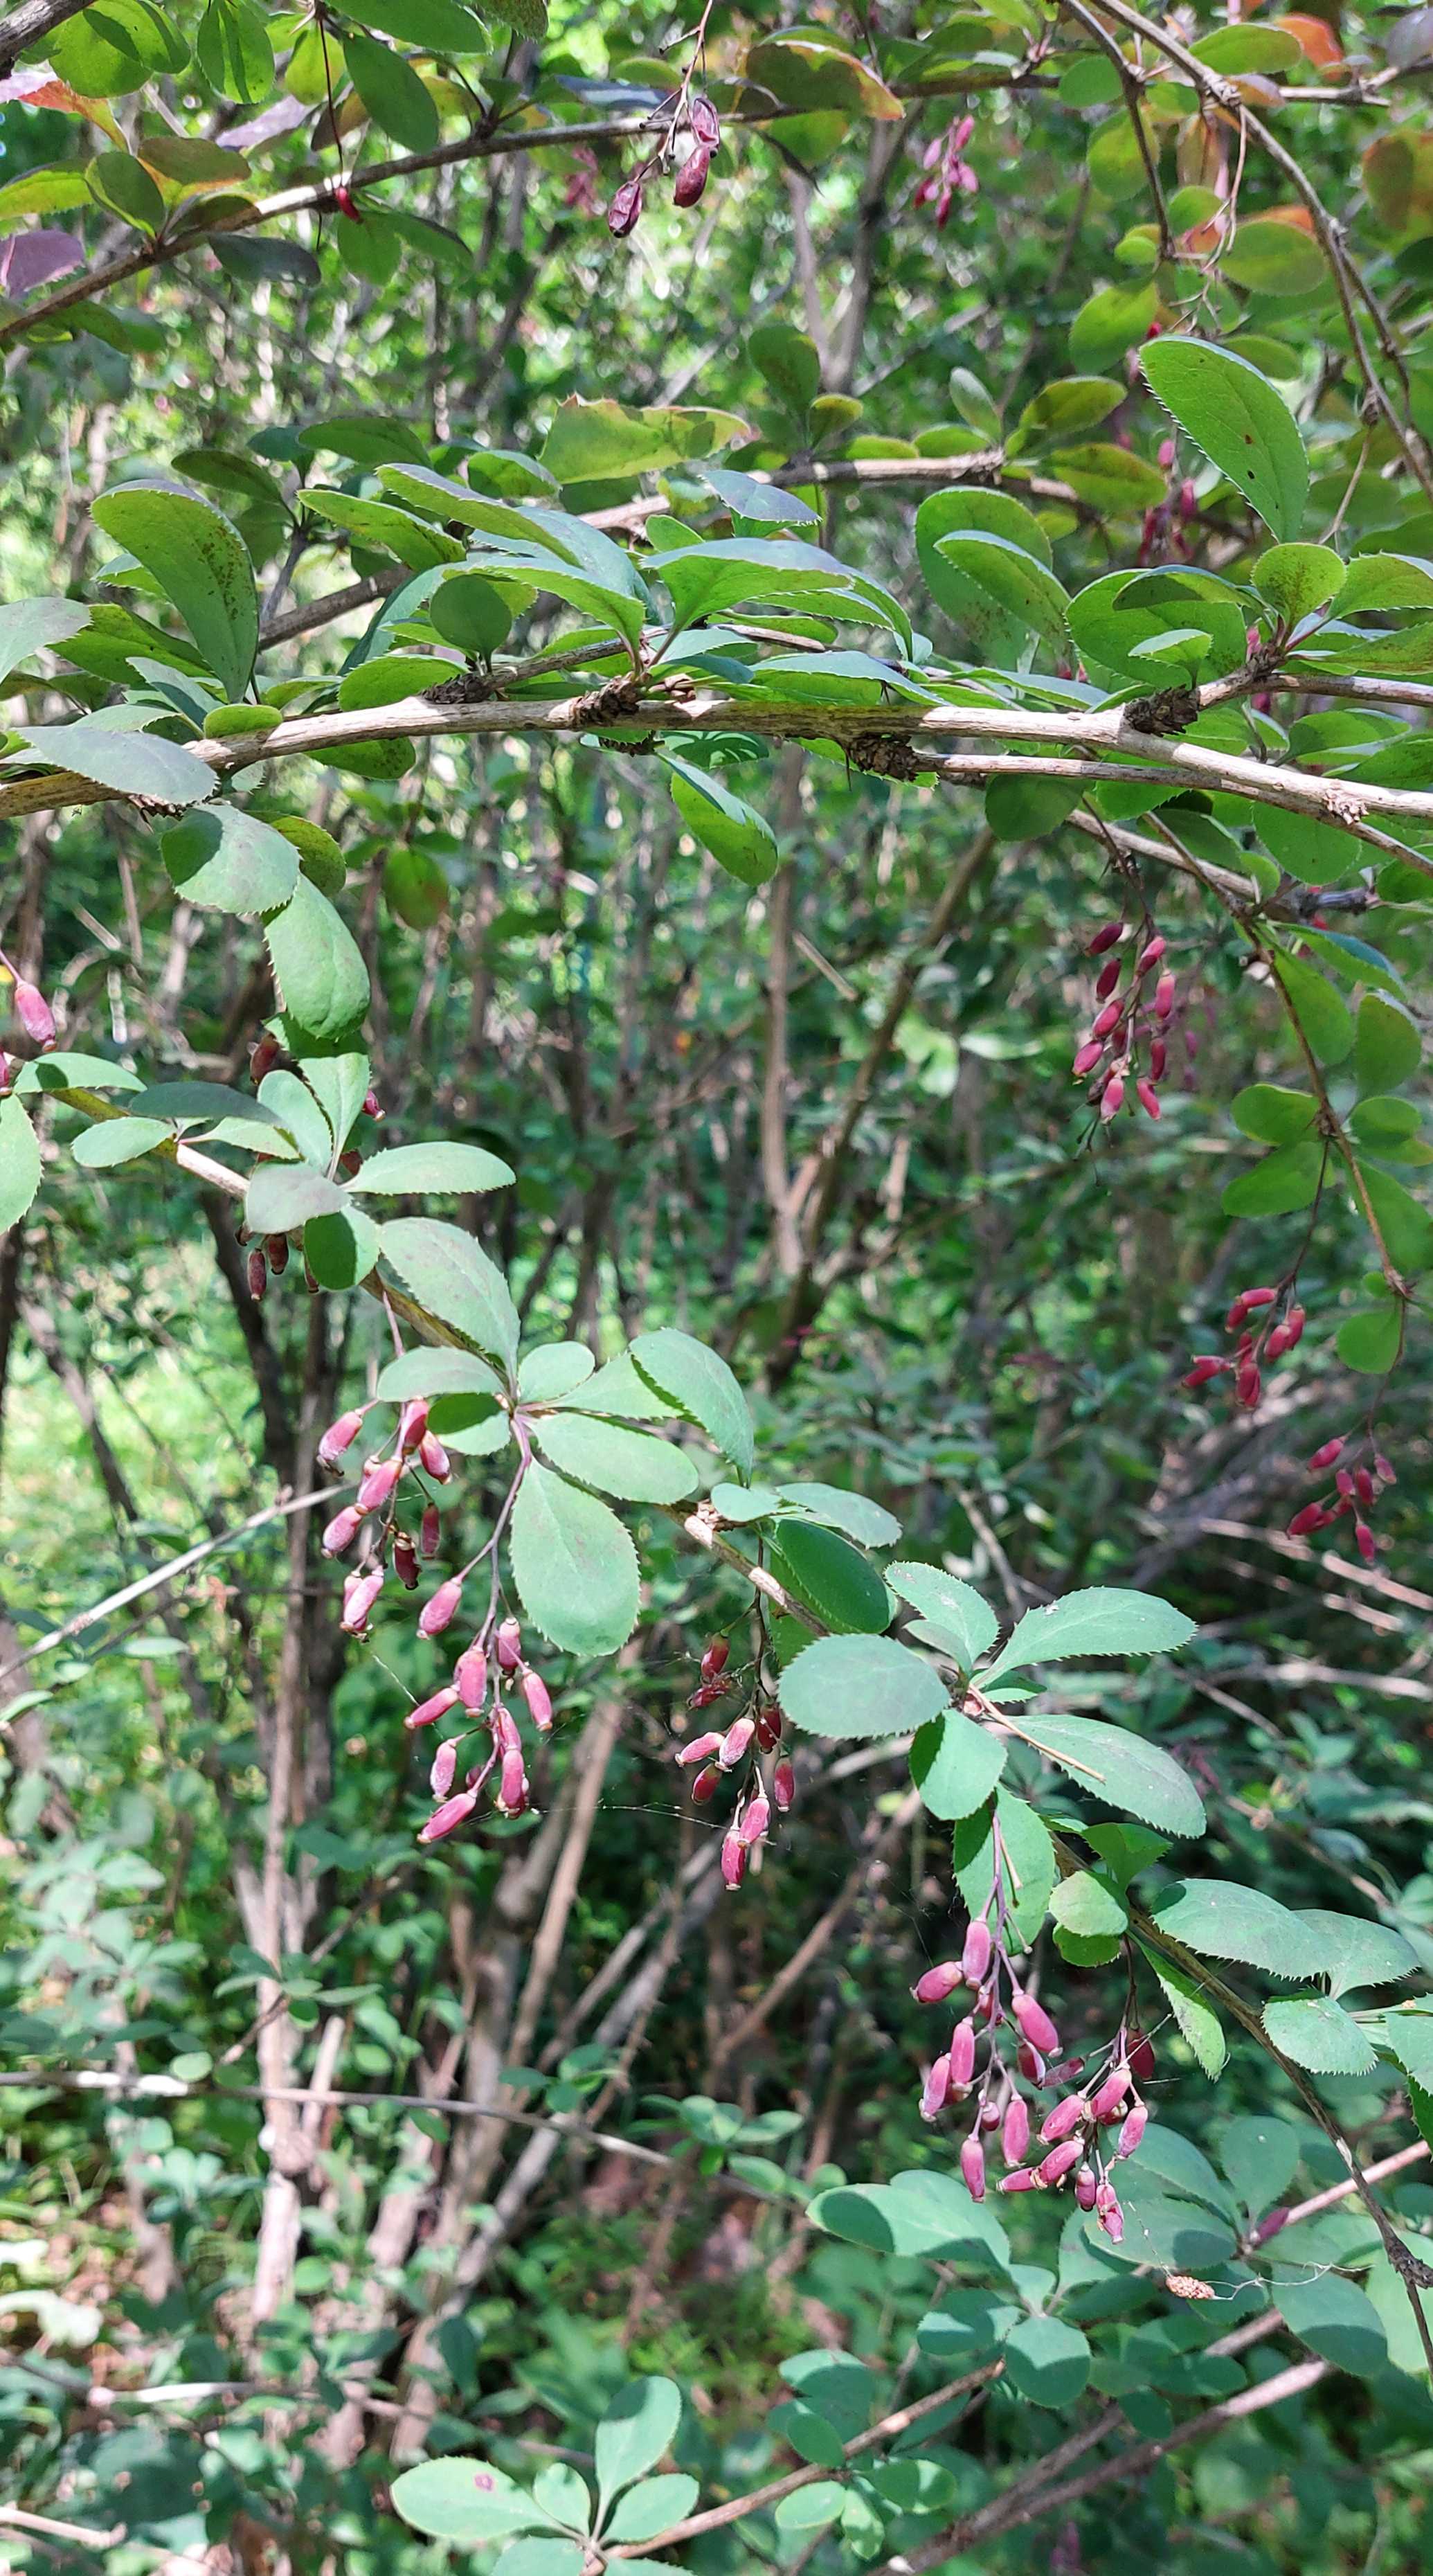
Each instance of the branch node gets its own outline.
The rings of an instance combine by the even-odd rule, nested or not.
[[[1199,691],[1191,684],[1180,684],[1131,702],[1124,710],[1124,721],[1134,729],[1149,736],[1162,737],[1178,735],[1194,724],[1200,713]]]
[[[847,746],[847,757],[850,765],[863,773],[882,776],[895,781],[911,781],[933,765],[929,757],[920,756],[908,741],[878,732],[870,731],[853,736]]]

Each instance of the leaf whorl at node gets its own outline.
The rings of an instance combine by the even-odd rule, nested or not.
[[[572,702],[575,720],[599,726],[635,712],[641,701],[641,684],[637,674],[626,672],[577,698]]]
[[[1177,736],[1194,724],[1201,712],[1198,689],[1189,683],[1168,688],[1132,702],[1124,709],[1127,725],[1140,732],[1155,737]]]
[[[485,704],[501,695],[500,685],[490,674],[474,671],[466,671],[420,692],[425,702],[435,705]]]
[[[907,740],[873,731],[854,736],[847,746],[847,757],[852,767],[866,774],[883,776],[896,781],[911,781],[934,765],[929,757],[920,755]]]

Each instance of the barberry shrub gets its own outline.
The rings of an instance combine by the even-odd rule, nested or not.
[[[251,0],[25,0],[0,40],[0,339],[8,354],[0,750],[0,1368],[6,1965],[8,2543],[26,2560],[104,2548],[122,2569],[426,2570],[435,2540],[510,2576],[944,2566],[1308,2570],[1420,2563],[1430,2338],[1426,1593],[1428,1141],[1421,1125],[1433,839],[1428,13],[1326,7],[1269,21],[1003,0],[896,20],[599,10],[549,25],[544,0],[384,0],[267,14]]]

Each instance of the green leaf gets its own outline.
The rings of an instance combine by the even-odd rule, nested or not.
[[[814,1524],[788,1520],[780,1523],[769,1545],[771,1571],[784,1586],[816,1613],[826,1628],[842,1633],[857,1632],[879,1634],[889,1624],[890,1606],[884,1582],[865,1557],[833,1530]]]
[[[382,1255],[422,1305],[511,1369],[515,1363],[520,1331],[519,1319],[503,1274],[470,1236],[451,1224],[426,1218],[390,1221],[382,1229]]]
[[[1400,1182],[1370,1165],[1359,1163],[1359,1179],[1371,1205],[1388,1256],[1395,1268],[1407,1274],[1423,1270],[1433,1259],[1433,1218]],[[1357,1213],[1362,1214],[1361,1201],[1351,1194],[1351,1203]]]
[[[163,194],[143,163],[125,150],[115,150],[98,153],[85,172],[91,194],[100,206],[119,216],[121,220],[153,237],[164,223],[166,209]]]
[[[7,679],[12,671],[29,661],[38,650],[65,643],[90,625],[90,610],[84,603],[60,597],[46,597],[0,606],[0,680]]]
[[[1354,835],[1306,816],[1268,806],[1258,810],[1257,827],[1260,839],[1278,864],[1300,882],[1322,886],[1338,885],[1366,862],[1367,850]]]
[[[1372,2073],[1377,2065],[1376,2051],[1357,2023],[1336,2001],[1318,1994],[1305,1997],[1269,2001],[1264,2007],[1263,2020],[1268,2036],[1293,2061],[1317,2073],[1344,2075]]]
[[[556,1342],[540,1346],[523,1358],[518,1375],[518,1392],[527,1404],[555,1403],[573,1394],[593,1376],[594,1357],[585,1343]]]
[[[92,1126],[75,1139],[72,1149],[75,1161],[88,1170],[108,1169],[136,1159],[158,1146],[172,1141],[174,1129],[163,1121],[141,1116],[126,1116]]]
[[[1378,2310],[1366,2292],[1336,2272],[1327,2272],[1312,2280],[1279,2280],[1273,2287],[1273,2301],[1289,2330],[1321,2357],[1349,2374],[1377,2378],[1389,2367],[1388,2337]]]
[[[607,1506],[535,1462],[524,1477],[512,1514],[509,1543],[513,1577],[528,1618],[553,1645],[581,1655],[611,1653],[624,1644],[636,1623],[641,1600],[636,1553],[626,1530]]]
[[[1350,1052],[1355,1034],[1353,1015],[1328,980],[1313,968],[1285,954],[1278,956],[1277,976],[1314,1055],[1322,1065],[1341,1062]]]
[[[1399,1982],[1418,1972],[1419,1958],[1410,1943],[1390,1925],[1322,1909],[1300,1909],[1324,1942],[1329,1954],[1328,1978],[1332,1995]]]
[[[1096,371],[1121,362],[1129,350],[1143,342],[1158,307],[1158,292],[1153,283],[1108,285],[1091,296],[1076,314],[1069,330],[1069,353],[1074,365]]]
[[[0,1232],[6,1232],[25,1214],[37,1193],[42,1175],[42,1163],[39,1145],[30,1118],[21,1100],[12,1091],[0,1099]]]
[[[787,2402],[777,2407],[766,2417],[766,2430],[797,2451],[799,2457],[809,2465],[838,2469],[844,2462],[844,2445],[837,2429],[811,2406]]]
[[[1327,545],[1294,544],[1272,547],[1256,560],[1253,572],[1254,587],[1285,621],[1295,624],[1334,600],[1339,594],[1345,579],[1346,568],[1341,558]]]
[[[579,1413],[566,1412],[543,1417],[535,1426],[537,1440],[553,1464],[571,1477],[621,1499],[674,1505],[696,1492],[698,1479],[693,1461],[674,1444]]]
[[[1239,2117],[1226,2123],[1219,2133],[1218,2153],[1221,2166],[1244,2208],[1256,2219],[1282,2199],[1299,2167],[1302,2151],[1300,2136],[1287,2120],[1272,2115]]]
[[[198,25],[195,42],[196,59],[205,78],[219,94],[241,105],[254,106],[266,98],[274,82],[274,56],[263,14],[253,0],[210,0]]]
[[[304,1227],[303,1245],[306,1264],[322,1288],[334,1291],[350,1290],[373,1273],[381,1253],[380,1231],[368,1214],[349,1204],[340,1211],[321,1214],[309,1220]]]
[[[995,1898],[997,1881],[1008,1903],[1012,1874],[1019,1889],[1010,1912],[1020,1943],[1028,1948],[1044,1923],[1058,1874],[1053,1844],[1047,1828],[1026,1800],[997,1788],[992,1808],[957,1823],[953,1839],[953,1858],[957,1884],[969,1914],[986,1916]],[[998,1825],[1005,1863],[998,1863],[992,1824]]]
[[[935,550],[953,566],[962,580],[971,585],[999,611],[1058,647],[1067,634],[1068,597],[1058,579],[1038,560],[1001,535],[988,531],[966,530],[935,539]]]
[[[732,793],[715,774],[697,768],[669,751],[661,755],[672,775],[670,785],[673,802],[690,831],[729,874],[748,886],[762,885],[773,875],[780,860],[774,833],[762,815]]]
[[[1118,1940],[1128,1928],[1128,1910],[1115,1888],[1099,1873],[1081,1869],[1059,1882],[1052,1896],[1050,1909],[1053,1920],[1061,1929],[1083,1940]]]
[[[700,2494],[699,2480],[683,2473],[671,2473],[645,2480],[628,2490],[605,2526],[604,2539],[607,2543],[649,2541],[688,2517]]]
[[[700,1427],[736,1468],[743,1479],[749,1479],[754,1462],[754,1434],[749,1409],[738,1383],[727,1363],[708,1347],[677,1328],[667,1327],[641,1335],[631,1346],[629,1356],[641,1378],[669,1401],[672,1410]],[[583,1408],[592,1408],[595,1380],[583,1391]]]
[[[134,91],[155,75],[182,73],[188,60],[188,44],[151,0],[104,0],[104,7],[88,7],[49,33],[45,45],[52,70],[84,98],[105,98]]]
[[[874,2251],[935,2260],[974,2259],[986,2269],[993,2255],[1000,2269],[1008,2269],[1009,2245],[1001,2220],[987,2204],[974,2204],[955,2175],[925,2169],[896,2176],[891,2184],[841,2187],[819,2193],[807,2208],[810,2220],[826,2232]]]
[[[456,0],[356,0],[346,13],[365,26],[375,28],[404,44],[446,55],[463,55],[487,51],[488,39],[480,21]]]
[[[1217,2014],[1192,1974],[1140,1944],[1164,1993],[1180,2031],[1205,2075],[1212,2081],[1220,2074],[1227,2058],[1227,2042]]]
[[[300,872],[288,902],[265,920],[265,938],[286,1018],[290,1021],[297,1050],[309,1041],[322,1042],[347,1036],[361,1019],[370,1001],[368,976],[360,950],[334,906]],[[291,847],[275,834],[282,847]]]
[[[777,1490],[780,1503],[797,1508],[806,1518],[837,1528],[864,1547],[879,1548],[889,1546],[900,1534],[900,1525],[893,1515],[865,1496],[820,1482],[785,1483]]]
[[[428,2535],[470,2547],[542,2526],[548,2520],[527,2494],[502,2472],[478,2460],[448,2457],[406,2469],[391,2482],[391,2499],[396,2510],[412,2527]]]
[[[1184,337],[1166,336],[1142,349],[1140,365],[1155,395],[1184,431],[1252,505],[1280,542],[1298,538],[1308,491],[1309,469],[1301,436],[1284,399],[1251,363],[1225,349]]]
[[[1075,1592],[1023,1616],[995,1662],[981,1675],[984,1684],[1009,1671],[1086,1654],[1142,1655],[1175,1650],[1195,1634],[1195,1623],[1161,1598],[1131,1591],[1098,1587]]]
[[[1008,2381],[1019,2395],[1042,2407],[1059,2410],[1074,2404],[1088,2383],[1092,2354],[1087,2337],[1077,2328],[1054,2316],[1026,2316],[1009,2334],[1003,2347]]]
[[[1049,471],[1071,487],[1077,498],[1104,516],[1141,513],[1162,503],[1167,489],[1164,472],[1129,450],[1106,442],[1088,442],[1072,448],[1056,448],[1047,459]]]
[[[466,1394],[499,1397],[505,1393],[504,1380],[483,1360],[473,1353],[449,1349],[421,1348],[404,1353],[387,1364],[378,1377],[375,1392],[379,1400],[396,1402],[443,1394]]]
[[[1007,1748],[998,1735],[951,1708],[919,1727],[910,1754],[911,1772],[925,1808],[942,1820],[959,1820],[983,1805],[1004,1770]]]
[[[1010,1722],[1023,1739],[1035,1745],[1073,1778],[1079,1787],[1103,1803],[1131,1813],[1160,1830],[1184,1836],[1199,1836],[1205,1829],[1206,1820],[1202,1802],[1188,1774],[1166,1751],[1124,1729],[1082,1717],[1022,1713]]]
[[[574,394],[559,404],[540,456],[543,466],[562,485],[631,477],[707,456],[714,450],[750,438],[747,424],[734,414],[705,408],[627,407],[608,397],[590,401]]]
[[[615,2495],[643,2476],[670,2450],[680,2426],[682,2407],[681,2391],[671,2379],[653,2377],[636,2379],[623,2388],[608,2407],[596,2431],[594,2452],[601,2504],[605,2508]]]
[[[1234,2229],[1205,2205],[1166,2188],[1141,2162],[1120,2168],[1118,2188],[1124,2214],[1124,2236],[1118,2249],[1109,2245],[1092,2214],[1083,2221],[1084,2232],[1106,2260],[1200,2276],[1229,2260],[1235,2251]]]
[[[1226,1186],[1220,1201],[1225,1212],[1233,1216],[1259,1216],[1290,1212],[1311,1204],[1316,1197],[1325,1165],[1325,1150],[1321,1142],[1313,1141],[1280,1147]]]
[[[363,107],[382,132],[410,152],[425,152],[438,140],[439,120],[435,101],[417,73],[399,52],[353,29],[343,39],[343,61]]]
[[[1156,1929],[1199,1955],[1249,1964],[1272,1976],[1291,1981],[1328,1972],[1330,1957],[1329,1943],[1317,1928],[1254,1888],[1226,1881],[1183,1880],[1162,1892],[1150,1910]]]
[[[239,915],[257,915],[287,905],[299,882],[299,855],[287,837],[267,823],[228,802],[191,813],[161,837],[160,852],[175,888],[190,903]]]
[[[887,1580],[892,1590],[957,1640],[961,1669],[968,1674],[995,1639],[999,1629],[996,1614],[975,1590],[941,1568],[903,1561],[887,1568]]]
[[[673,599],[678,626],[684,628],[700,618],[709,621],[749,602],[892,628],[908,651],[912,640],[909,620],[899,601],[889,592],[818,547],[794,538],[767,539],[720,539],[663,553],[655,566]]]
[[[831,2523],[841,2515],[847,2500],[848,2489],[833,2479],[815,2481],[777,2500],[773,2517],[779,2531],[799,2534],[814,2530]]]
[[[315,1217],[339,1214],[347,1204],[344,1187],[325,1173],[306,1165],[265,1164],[256,1167],[250,1178],[245,1199],[245,1219],[253,1231],[264,1234],[287,1234]]]
[[[1241,221],[1233,238],[1219,253],[1222,273],[1235,284],[1262,295],[1281,298],[1317,299],[1332,284],[1321,246],[1317,240],[1297,226],[1272,216]]]
[[[67,724],[15,727],[20,739],[46,768],[72,772],[119,795],[152,799],[156,803],[182,807],[197,804],[215,793],[214,771],[179,746],[141,734],[112,730],[99,720],[79,720]]]
[[[890,1638],[871,1635],[850,1635],[818,1639],[798,1653],[781,1675],[780,1706],[791,1724],[806,1732],[833,1737],[861,1739],[917,1729],[941,1713],[947,1702],[946,1687],[930,1663]]]
[[[1282,1145],[1302,1139],[1312,1127],[1317,1105],[1310,1094],[1259,1082],[1238,1092],[1231,1105],[1233,1120],[1243,1134],[1272,1145]]]
[[[149,571],[176,609],[229,701],[242,698],[252,673],[258,639],[258,610],[252,565],[239,533],[211,501],[172,484],[136,484],[103,493],[92,506],[95,522]]]
[[[503,2551],[494,2568],[493,2576],[580,2576],[587,2559],[586,2549],[574,2539],[535,2537],[515,2540]]]
[[[565,1409],[651,1422],[667,1421],[681,1410],[670,1398],[655,1392],[633,1364],[630,1355],[623,1353],[597,1370],[563,1400]]]
[[[388,1195],[411,1193],[479,1193],[508,1185],[516,1178],[511,1168],[497,1156],[481,1148],[459,1142],[437,1141],[419,1145],[382,1149],[366,1159],[350,1185],[356,1193],[373,1192]]]
[[[815,341],[786,322],[764,323],[749,335],[746,351],[763,377],[794,414],[803,417],[821,389],[821,364]]]
[[[1337,1355],[1346,1367],[1358,1372],[1379,1376],[1386,1374],[1396,1362],[1402,1342],[1402,1321],[1398,1307],[1390,1303],[1377,1308],[1363,1310],[1348,1317],[1340,1324],[1336,1336]]]

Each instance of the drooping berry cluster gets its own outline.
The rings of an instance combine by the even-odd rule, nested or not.
[[[23,976],[4,953],[0,950],[0,970],[10,977],[13,987],[12,1002],[15,1015],[25,1033],[39,1052],[49,1052],[56,1043],[56,1024],[50,1007],[39,987]],[[5,1051],[0,1048],[0,1096],[12,1087],[17,1067]]]
[[[608,228],[616,238],[625,238],[635,229],[644,209],[646,187],[654,175],[675,164],[672,201],[682,209],[696,204],[704,193],[712,160],[722,138],[719,119],[709,100],[698,90],[678,96],[668,125],[658,148],[616,189],[607,211]],[[687,151],[678,158],[678,139],[686,139]]]
[[[1397,1483],[1395,1472],[1388,1458],[1366,1436],[1356,1452],[1351,1452],[1349,1438],[1338,1434],[1324,1441],[1308,1460],[1307,1473],[1321,1476],[1331,1467],[1336,1468],[1333,1491],[1323,1500],[1312,1501],[1295,1512],[1287,1526],[1288,1535],[1298,1538],[1310,1536],[1329,1527],[1345,1516],[1352,1516],[1355,1542],[1365,1563],[1375,1564],[1381,1542],[1368,1520],[1383,1490]]]
[[[767,1840],[773,1813],[788,1813],[795,1797],[795,1773],[789,1758],[779,1752],[784,1724],[778,1702],[760,1693],[756,1671],[744,1711],[724,1730],[707,1731],[677,1749],[675,1759],[681,1767],[695,1771],[690,1791],[695,1805],[710,1802],[724,1778],[743,1772],[735,1809],[722,1841],[721,1870],[725,1887],[735,1890],[744,1879],[750,1854]],[[697,1710],[708,1708],[737,1688],[737,1678],[728,1674],[729,1642],[724,1636],[710,1641],[701,1660],[699,1684],[686,1705]]]
[[[916,207],[934,201],[936,227],[945,230],[958,196],[972,196],[979,191],[979,178],[963,157],[975,129],[976,119],[968,114],[951,122],[946,131],[929,145],[922,159],[925,176],[915,189],[912,202]]]
[[[552,1731],[552,1701],[544,1680],[523,1657],[520,1623],[511,1616],[496,1622],[492,1613],[455,1663],[452,1681],[409,1712],[404,1724],[411,1730],[433,1723],[460,1705],[470,1723],[439,1743],[430,1772],[430,1786],[439,1803],[417,1837],[425,1845],[442,1839],[471,1817],[490,1775],[497,1769],[494,1803],[498,1813],[511,1819],[525,1813],[531,1794],[520,1727],[503,1693],[520,1690],[533,1726],[541,1736]],[[460,1756],[472,1735],[486,1732],[487,1759],[470,1764],[461,1790],[453,1790]]]
[[[1155,1121],[1162,1115],[1157,1088],[1167,1073],[1169,1036],[1176,1007],[1176,977],[1163,963],[1167,945],[1146,909],[1135,948],[1131,940],[1131,925],[1125,917],[1105,924],[1088,943],[1087,954],[1103,959],[1095,985],[1096,1014],[1073,1059],[1073,1077],[1088,1084],[1088,1096],[1106,1125],[1119,1113],[1129,1095]],[[1125,950],[1133,952],[1129,975],[1125,977]]]
[[[928,1969],[912,1990],[917,2002],[945,2005],[965,1989],[971,1993],[971,2008],[956,2024],[947,2047],[925,2073],[919,2109],[927,2122],[973,2099],[974,2115],[959,2152],[960,2172],[973,2200],[986,2198],[986,2140],[998,2131],[1005,2171],[995,2187],[1005,2195],[1072,2185],[1079,2208],[1094,2211],[1105,2234],[1116,2244],[1123,2237],[1123,2212],[1108,2168],[1136,2152],[1149,2116],[1137,2086],[1154,2071],[1149,2040],[1123,2021],[1093,2074],[1082,2057],[1061,2058],[1059,2031],[1044,2007],[1022,1982],[1006,1942],[1006,1912],[997,1881],[995,1930],[984,1915],[970,1919],[961,1956]],[[1074,2086],[1044,2112],[1027,2098],[1063,2085]],[[1013,2064],[996,2043],[1002,2027],[1014,2036]],[[1107,2155],[1100,2134],[1118,2126],[1112,2153]]]
[[[1262,1398],[1264,1369],[1285,1357],[1298,1346],[1306,1325],[1306,1311],[1294,1298],[1296,1279],[1292,1273],[1276,1286],[1261,1285],[1238,1291],[1226,1314],[1225,1329],[1237,1337],[1232,1355],[1196,1354],[1182,1382],[1186,1389],[1197,1393],[1221,1375],[1233,1374],[1235,1402],[1245,1411],[1254,1412]]]

